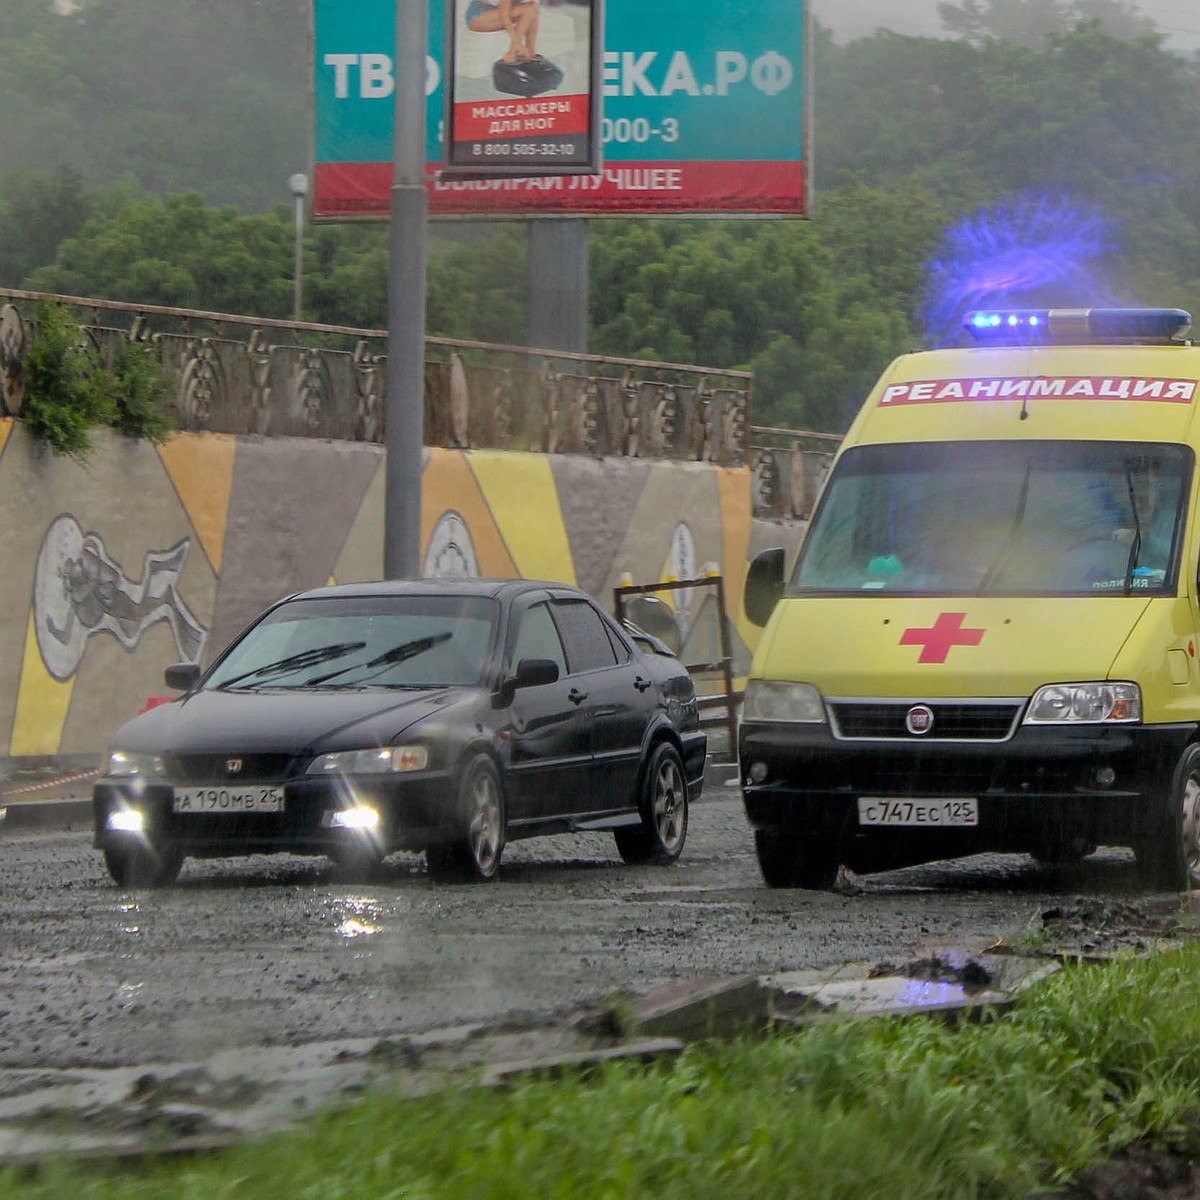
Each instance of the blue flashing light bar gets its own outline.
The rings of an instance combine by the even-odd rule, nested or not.
[[[1019,345],[1032,343],[1153,342],[1166,343],[1181,340],[1191,327],[1191,313],[1175,308],[1092,308],[1085,309],[976,310],[966,314],[962,323],[976,341],[997,344]]]

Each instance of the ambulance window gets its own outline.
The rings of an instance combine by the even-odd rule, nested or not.
[[[792,582],[793,591],[884,591],[914,594],[1127,594],[1174,590],[1193,455],[1180,445],[1072,441],[1068,442],[989,442],[852,447],[838,461],[797,562]]]

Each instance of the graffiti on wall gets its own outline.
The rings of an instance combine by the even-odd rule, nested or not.
[[[179,595],[178,581],[191,545],[188,537],[166,550],[150,550],[144,556],[141,579],[129,578],[96,532],[85,533],[74,517],[63,513],[52,522],[42,540],[35,573],[35,625],[39,650],[45,666],[54,678],[63,681],[76,673],[90,638],[103,632],[112,635],[128,652],[134,652],[147,629],[162,621],[168,622],[181,660],[198,663],[208,634]]]
[[[463,518],[457,511],[448,510],[439,517],[430,536],[424,561],[422,575],[428,578],[478,578],[480,574],[474,543],[469,528]]]
[[[162,669],[174,661],[206,661],[264,607],[283,595],[326,583],[380,579],[385,518],[384,451],[362,443],[182,435],[157,448],[102,437],[88,468],[34,454],[19,422],[0,419],[0,511],[21,512],[0,578],[0,602],[20,618],[0,625],[0,756],[97,755],[115,728],[161,690]],[[741,674],[758,631],[745,625],[739,586],[751,543],[749,472],[709,464],[441,448],[426,448],[422,476],[422,574],[432,577],[523,577],[575,583],[612,610],[614,588],[625,579],[646,583],[725,572],[732,655]],[[714,661],[722,625],[712,597],[703,589],[661,593],[653,615],[689,665]],[[312,479],[329,480],[318,506],[312,503]]]

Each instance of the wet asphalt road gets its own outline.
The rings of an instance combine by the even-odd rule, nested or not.
[[[0,838],[0,1068],[127,1065],[197,1059],[221,1049],[412,1033],[463,1023],[565,1012],[613,993],[689,976],[757,974],[859,961],[901,963],[942,947],[979,949],[1000,937],[1015,938],[1043,908],[1082,893],[1130,895],[1138,890],[1131,856],[1105,851],[1066,873],[1056,873],[1018,855],[979,858],[866,877],[855,895],[770,890],[762,885],[737,790],[719,787],[694,807],[684,858],[673,868],[623,865],[609,836],[594,834],[519,842],[507,847],[499,881],[489,886],[434,886],[417,855],[390,858],[380,881],[363,887],[338,883],[323,859],[279,857],[187,863],[176,887],[160,892],[128,892],[114,887],[84,833]]]

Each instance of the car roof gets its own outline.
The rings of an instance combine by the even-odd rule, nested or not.
[[[521,579],[431,578],[430,579],[373,581],[334,585],[312,589],[292,595],[287,599],[429,595],[470,596],[503,599],[530,592],[548,590],[561,594],[583,596],[587,594],[574,586],[560,582]]]

